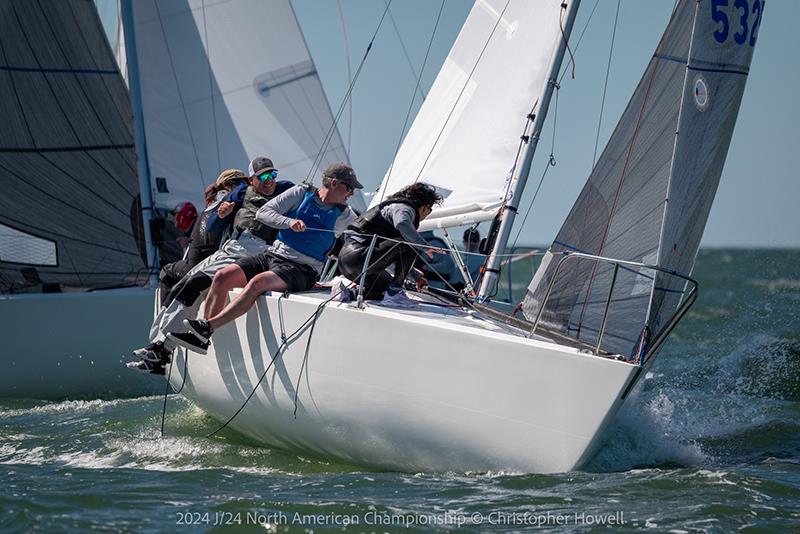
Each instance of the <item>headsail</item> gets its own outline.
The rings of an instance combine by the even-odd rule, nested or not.
[[[423,181],[436,186],[447,198],[424,223],[423,227],[454,226],[494,218],[502,203],[526,119],[545,80],[559,29],[562,2],[558,0],[532,2],[513,0],[477,0],[466,21],[379,190],[372,200],[373,205],[389,194],[416,181]]]
[[[690,274],[722,170],[745,85],[764,3],[760,0],[750,0],[726,7],[710,0],[679,0],[659,45],[603,153],[534,278],[522,306],[527,318],[535,317],[557,267],[559,252],[574,251],[649,264]],[[685,284],[681,280],[650,271],[622,268],[614,285],[602,349],[627,355],[634,349],[643,331],[656,334],[684,297]],[[563,265],[542,315],[542,324],[568,337],[594,344],[597,340],[614,267],[580,259]]]
[[[4,189],[0,199],[0,291],[12,291],[41,283],[77,288],[92,288],[125,285],[147,280],[139,242],[141,218],[137,205],[138,183],[135,171],[136,160],[127,92],[92,2],[70,1],[25,3],[5,1],[0,2],[0,173]]]
[[[319,78],[290,4],[289,0],[205,0],[138,0],[133,3],[148,158],[155,202],[168,207],[187,199],[200,206],[204,186],[214,181],[221,168],[244,168],[251,157],[266,154],[273,159],[285,178],[300,181],[305,179],[333,121],[332,115]],[[334,131],[320,166],[336,161],[348,161],[338,130]]]

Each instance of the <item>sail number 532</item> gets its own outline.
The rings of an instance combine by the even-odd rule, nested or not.
[[[751,11],[748,0],[734,0],[733,5],[735,14],[733,24],[729,19],[728,14],[721,8],[730,6],[730,0],[711,0],[711,17],[718,24],[714,36],[717,42],[724,43],[729,37],[731,30],[735,30],[732,36],[736,44],[743,45],[749,42],[749,46],[754,46],[763,11],[763,2],[759,0],[754,0]],[[752,14],[752,26],[747,22]]]

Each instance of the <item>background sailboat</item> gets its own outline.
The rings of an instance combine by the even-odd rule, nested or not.
[[[3,293],[31,292],[0,296],[0,311],[10,334],[3,356],[8,370],[0,379],[0,396],[43,398],[152,392],[160,383],[125,372],[121,362],[130,349],[144,342],[153,307],[153,288],[145,287],[148,276],[143,226],[138,206],[139,188],[132,113],[121,74],[112,51],[133,52],[121,45],[124,31],[115,31],[111,49],[93,3],[48,1],[35,4],[2,1],[2,64],[0,68],[4,110],[0,171],[10,185],[0,201],[0,270]],[[253,155],[268,153],[280,166],[283,178],[304,180],[325,137],[332,138],[318,165],[347,158],[316,71],[288,1],[261,2],[246,0],[223,2],[162,1],[131,2],[139,74],[145,145],[138,147],[154,204],[167,209],[188,200],[202,207],[202,190],[224,167],[244,168]],[[276,23],[270,34],[281,49],[267,52],[252,42],[266,19]],[[55,38],[49,28],[61,24]],[[43,296],[42,291],[64,291]]]

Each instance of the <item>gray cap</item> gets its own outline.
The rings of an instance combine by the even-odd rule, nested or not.
[[[363,189],[363,185],[358,181],[355,173],[352,167],[345,163],[341,162],[329,165],[323,172],[323,176],[345,183],[355,189]]]
[[[272,160],[266,157],[257,157],[252,160],[248,168],[248,172],[250,177],[256,176],[262,173],[267,171],[274,170],[274,166]]]

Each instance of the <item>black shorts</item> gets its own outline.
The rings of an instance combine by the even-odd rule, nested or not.
[[[238,260],[236,264],[242,269],[248,281],[263,272],[270,271],[274,273],[286,283],[290,292],[304,291],[313,288],[318,278],[318,273],[312,267],[279,257],[265,251],[258,254]]]

